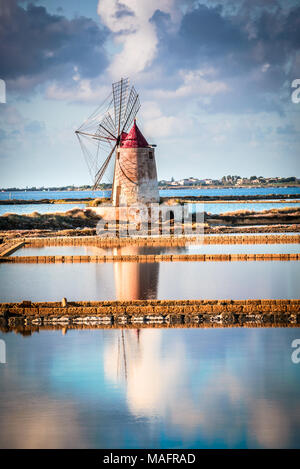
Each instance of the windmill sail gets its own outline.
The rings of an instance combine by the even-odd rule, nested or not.
[[[127,104],[124,116],[124,122],[123,129],[122,127],[123,132],[127,132],[129,128],[130,128],[135,117],[140,108],[140,105],[139,96],[136,91],[134,87],[132,87]]]
[[[133,122],[140,107],[139,97],[134,87],[130,87],[128,78],[122,79],[112,85],[112,91],[104,101],[79,128],[75,132],[77,136],[95,188],[99,186],[100,182],[111,184],[113,181],[113,175],[115,156],[115,151],[121,141],[123,132],[127,132]]]
[[[129,86],[129,78],[125,79],[122,79],[118,82],[114,83],[112,86],[113,92],[114,108],[115,122],[115,126],[117,130],[118,135],[120,134],[121,126],[123,122],[125,110],[126,109],[127,97]]]

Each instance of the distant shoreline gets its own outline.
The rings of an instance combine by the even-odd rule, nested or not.
[[[245,185],[203,185],[191,186],[189,185],[185,186],[181,185],[167,186],[159,186],[159,190],[178,190],[182,189],[186,190],[211,189],[236,189],[245,188],[249,189],[270,188],[300,188],[300,184],[279,184]],[[110,191],[112,187],[106,188],[93,190],[92,188],[88,189],[82,189],[78,188],[70,189],[57,188],[51,189],[47,188],[29,189],[19,188],[9,189],[1,188],[0,192],[64,192],[89,192],[106,191]]]
[[[271,203],[275,201],[282,203],[291,202],[296,203],[296,202],[300,203],[300,193],[298,194],[263,194],[241,195],[210,195],[164,196],[160,196],[160,203],[168,203],[172,202],[175,206],[178,203],[257,203]],[[88,197],[80,198],[71,198],[65,197],[61,199],[46,198],[40,199],[0,199],[0,205],[21,205],[60,204],[73,204],[86,203],[88,208],[105,203],[109,203],[109,197],[97,198]],[[93,201],[98,201],[99,203],[95,205]]]
[[[267,184],[265,185],[214,185],[210,185],[188,186],[159,186],[160,191],[161,190],[184,189],[184,190],[188,189],[192,190],[195,189],[236,189],[245,188],[249,189],[262,188],[300,188],[300,184],[294,184],[290,185],[286,184]]]

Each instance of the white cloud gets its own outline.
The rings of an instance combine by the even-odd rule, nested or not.
[[[180,120],[176,117],[172,116],[162,116],[148,122],[145,126],[145,131],[150,135],[155,135],[155,137],[165,137],[177,135],[181,130],[182,125]]]
[[[158,40],[155,25],[150,20],[158,9],[159,10],[170,15],[173,24],[178,24],[181,14],[178,8],[175,7],[175,0],[124,0],[120,1],[116,0],[99,0],[98,7],[98,13],[102,21],[112,32],[116,34],[115,38],[116,42],[123,45],[122,51],[115,55],[109,69],[113,78],[117,79],[122,76],[133,76],[142,71],[151,64],[156,55]]]
[[[213,96],[224,91],[228,90],[228,86],[224,81],[211,80],[211,78],[216,72],[214,69],[210,68],[209,69],[191,70],[184,70],[179,72],[181,76],[184,83],[175,90],[157,90],[155,94],[157,98],[172,99],[177,98],[181,98],[195,95],[200,96]]]
[[[162,113],[157,103],[153,101],[144,101],[141,110],[141,115],[145,121],[151,120],[156,118],[161,117]]]
[[[78,81],[80,80],[80,74],[78,72],[78,67],[76,66],[72,68],[74,68],[74,74],[72,78],[73,80],[77,82]]]
[[[153,138],[166,137],[178,135],[182,132],[182,120],[175,116],[167,116],[163,114],[158,105],[155,102],[149,101],[144,103],[141,112],[141,117],[144,123],[143,127],[143,131],[147,137]]]
[[[46,98],[59,101],[62,100],[74,102],[91,102],[95,104],[104,100],[110,92],[110,87],[97,84],[97,81],[93,81],[88,79],[81,79],[77,74],[72,78],[76,83],[76,85],[72,87],[68,86],[66,87],[57,85],[56,83],[49,85],[45,93]]]
[[[267,72],[270,67],[270,64],[269,63],[265,63],[262,67],[261,69],[263,73]]]

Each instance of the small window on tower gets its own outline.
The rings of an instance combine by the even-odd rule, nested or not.
[[[118,150],[117,155],[117,159],[121,158],[120,157],[120,152]]]
[[[153,159],[153,152],[151,149],[149,152],[149,159]]]

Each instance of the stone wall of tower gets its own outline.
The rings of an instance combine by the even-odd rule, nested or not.
[[[138,203],[150,203],[159,202],[159,196],[155,155],[154,148],[149,147],[143,148],[121,148],[117,148],[115,168],[113,193],[112,202],[114,206],[130,205]]]

